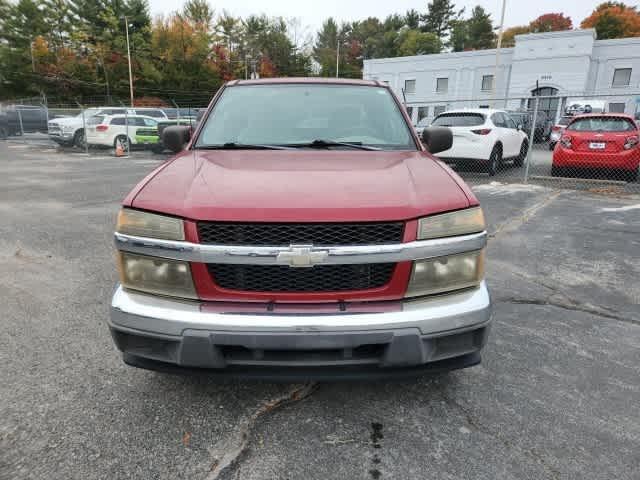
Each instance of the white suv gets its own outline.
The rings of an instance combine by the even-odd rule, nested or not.
[[[87,109],[75,116],[71,117],[58,118],[48,122],[48,134],[50,139],[61,145],[74,145],[80,147],[84,145],[85,137],[83,127],[83,114],[84,116],[84,122],[88,124],[89,119],[96,115],[114,115],[118,114],[139,115],[143,115],[155,118],[159,120],[165,120],[168,118],[165,112],[159,108],[137,108],[113,107],[98,107]]]
[[[140,115],[129,115],[119,114],[117,115],[99,115],[89,118],[87,122],[87,127],[86,140],[89,145],[94,146],[104,146],[115,147],[119,144],[126,150],[130,149],[130,145],[136,144],[136,136],[138,129],[142,129],[157,128],[158,121],[150,116]]]
[[[453,144],[451,148],[438,155],[443,161],[456,164],[465,162],[482,163],[489,175],[494,176],[505,160],[512,160],[516,166],[521,166],[525,160],[529,146],[528,137],[505,111],[492,109],[464,109],[446,111],[435,118],[432,125],[451,128],[453,135]]]

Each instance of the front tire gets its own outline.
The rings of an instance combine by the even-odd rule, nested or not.
[[[551,172],[551,176],[556,177],[562,177],[564,174],[564,168],[552,165]]]
[[[493,149],[491,153],[488,161],[487,172],[489,176],[495,176],[499,167],[502,162],[502,150],[497,144]]]
[[[8,129],[4,127],[0,127],[0,140],[6,140],[8,137]]]

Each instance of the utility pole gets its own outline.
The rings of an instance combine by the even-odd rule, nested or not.
[[[338,34],[337,39],[336,58],[336,78],[339,78],[339,71],[340,47],[340,38]]]
[[[499,29],[497,45],[496,54],[496,61],[493,79],[492,92],[492,101],[491,103],[492,107],[495,107],[496,90],[497,84],[498,73],[500,62],[500,55],[503,32],[504,21],[506,6],[506,0],[503,0],[502,5],[501,19]]]
[[[129,26],[128,21],[126,16],[124,16],[126,31],[127,54],[128,60],[129,81],[130,91],[130,106],[133,108],[134,104],[133,83],[132,76],[131,55],[130,53],[129,30]]]

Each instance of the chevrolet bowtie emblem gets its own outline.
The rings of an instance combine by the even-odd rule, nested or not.
[[[316,264],[321,263],[328,257],[329,252],[321,250],[314,250],[312,245],[290,245],[289,250],[278,253],[277,258],[277,263],[287,264],[291,267],[301,268],[312,267]]]

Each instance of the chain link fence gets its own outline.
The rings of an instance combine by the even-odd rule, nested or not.
[[[613,187],[619,190],[640,194],[639,172],[640,168],[640,91],[635,93],[591,95],[553,95],[491,99],[489,95],[485,98],[450,101],[435,100],[431,102],[407,104],[407,110],[418,132],[430,125],[446,126],[452,128],[454,135],[453,148],[438,155],[470,183],[483,183],[492,181],[525,183],[532,182],[563,188],[591,189]]]
[[[200,112],[207,108],[209,98],[195,98],[193,102],[179,104],[174,99],[146,98],[132,107],[121,101],[108,100],[96,97],[85,103],[53,103],[44,97],[38,97],[0,103],[0,139],[27,144],[89,153],[98,152],[125,156],[134,151],[151,150],[157,154],[164,151],[161,139],[161,131],[169,125],[184,124],[195,126]]]

